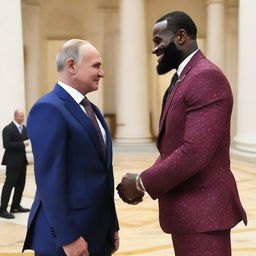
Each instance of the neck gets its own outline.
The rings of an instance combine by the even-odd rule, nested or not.
[[[78,88],[79,88],[73,79],[72,80],[69,76],[65,75],[65,73],[61,74],[59,76],[59,81],[60,81],[73,88],[80,92]]]
[[[20,126],[22,123],[14,119]]]
[[[198,47],[196,41],[195,41],[189,45],[186,49],[187,50],[184,50],[181,56],[181,59],[178,66],[192,53],[196,50],[198,49]]]

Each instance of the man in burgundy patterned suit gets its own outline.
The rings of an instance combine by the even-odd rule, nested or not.
[[[182,12],[175,11],[164,16],[157,21],[153,29],[153,39],[154,47],[152,52],[158,57],[157,71],[159,75],[166,73],[173,69],[177,70],[164,96],[157,145],[160,154],[153,166],[144,171],[140,175],[128,173],[123,178],[117,188],[120,196],[124,201],[130,204],[136,204],[141,202],[145,191],[154,199],[159,199],[159,212],[160,224],[164,232],[172,234],[173,243],[176,256],[231,256],[230,229],[242,220],[246,223],[246,214],[241,204],[239,197],[235,180],[230,170],[230,158],[229,154],[230,140],[230,121],[233,99],[229,83],[221,70],[208,60],[198,48],[196,40],[197,27],[189,16]]]

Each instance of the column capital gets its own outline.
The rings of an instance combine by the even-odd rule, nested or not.
[[[207,3],[206,7],[207,17],[207,31],[206,29],[207,36],[206,34],[207,42],[207,57],[222,69],[224,68],[225,62],[224,57],[225,51],[223,39],[225,38],[225,0],[207,0],[206,3]]]
[[[226,12],[227,15],[234,16],[238,16],[238,5],[228,5],[225,12]]]
[[[30,3],[22,2],[21,5],[21,7],[31,7],[29,6],[36,7],[40,7],[40,4],[38,3]]]
[[[232,8],[238,8],[239,4],[239,1],[237,0],[227,0],[227,7]]]
[[[217,3],[221,4],[225,4],[226,0],[205,0],[206,5],[214,4]]]

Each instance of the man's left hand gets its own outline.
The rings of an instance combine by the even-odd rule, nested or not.
[[[114,248],[112,252],[113,255],[119,248],[119,233],[117,232],[115,232],[114,243]]]
[[[136,179],[138,175],[138,174],[127,173],[127,174],[123,176],[122,180],[117,187],[118,193],[121,199],[125,202],[129,204],[137,204],[141,202],[144,195],[144,192],[138,191],[138,190],[136,186]]]

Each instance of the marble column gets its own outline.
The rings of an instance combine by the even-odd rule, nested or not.
[[[206,39],[207,39],[206,46],[206,51],[207,57],[219,67],[220,67],[223,71],[225,62],[224,63],[225,57],[224,55],[225,43],[225,0],[206,0],[207,18]]]
[[[104,39],[105,27],[105,14],[104,7],[99,6],[97,6],[97,19],[95,19],[95,21],[92,26],[94,27],[94,32],[90,34],[85,34],[84,37],[85,38],[91,42],[97,49],[98,50],[103,61],[103,70],[106,78],[105,62],[104,59],[104,43],[105,37]],[[89,93],[88,93],[87,97],[88,97],[90,101],[97,105],[97,106],[101,111],[104,115],[105,113],[104,102],[104,98],[105,90],[109,90],[105,87],[105,78],[103,78],[102,80],[101,78],[98,88],[99,89],[93,92]]]
[[[23,33],[23,38],[25,50],[25,77],[26,99],[26,103],[28,111],[36,101],[42,94],[40,87],[40,83],[41,79],[40,78],[41,74],[40,63],[41,60],[40,55],[41,50],[40,43],[40,6],[37,4],[22,4],[22,11]]]
[[[0,66],[1,88],[0,100],[1,104],[0,113],[0,127],[1,131],[13,118],[13,115],[16,108],[25,108],[25,100],[24,77],[23,48],[22,30],[21,11],[21,5],[20,0],[1,0],[0,17],[0,53],[1,59]],[[0,159],[2,159],[3,148],[2,147],[2,136],[0,136]]]
[[[225,60],[225,73],[228,79],[231,86],[234,97],[233,111],[232,113],[231,134],[232,139],[236,135],[237,113],[237,89],[238,67],[237,65],[238,61],[238,0],[228,0],[226,10],[226,25]]]
[[[256,102],[255,98],[256,92],[256,85],[255,66],[256,52],[253,48],[256,43],[256,34],[254,33],[256,25],[255,13],[256,7],[256,0],[240,0],[239,5],[239,42],[238,65],[238,102],[237,125],[237,133],[234,140],[235,148],[237,149],[237,153],[246,157],[250,157],[256,161],[256,116],[255,118]]]
[[[125,142],[140,143],[149,142],[151,139],[149,119],[148,94],[147,67],[146,36],[145,25],[144,0],[120,0],[120,31],[119,54],[119,66],[117,82],[116,99],[116,108],[117,120],[116,135],[115,137],[117,142]]]

